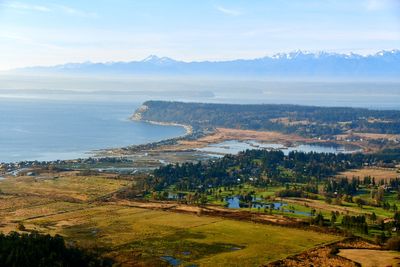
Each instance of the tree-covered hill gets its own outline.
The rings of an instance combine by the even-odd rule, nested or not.
[[[43,235],[38,233],[22,234],[14,232],[7,235],[0,234],[0,266],[19,267],[46,267],[51,266],[68,267],[111,266],[112,262],[109,260],[103,260],[77,248],[66,246],[64,240],[61,236],[57,236]]]
[[[157,101],[148,101],[143,104],[142,108],[137,111],[140,115],[142,119],[155,121],[168,122],[172,122],[192,125],[196,129],[219,127],[277,131],[287,133],[295,133],[304,136],[312,137],[329,136],[344,133],[349,131],[371,133],[400,134],[400,111],[392,110],[373,110],[362,108],[334,107],[325,107],[290,105],[264,104],[260,105],[220,104],[192,103]]]

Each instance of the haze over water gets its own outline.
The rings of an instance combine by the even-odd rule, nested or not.
[[[71,159],[89,156],[88,152],[98,149],[120,147],[157,141],[178,136],[184,134],[184,128],[176,127],[153,125],[142,122],[135,122],[128,119],[143,101],[150,99],[150,95],[120,94],[114,95],[110,92],[94,93],[86,95],[60,94],[19,94],[15,91],[11,93],[0,94],[0,162],[11,162],[25,160],[44,160]],[[153,99],[181,100],[186,101],[234,103],[283,103],[326,106],[348,106],[381,109],[400,109],[400,96],[399,89],[394,85],[356,86],[352,85],[336,87],[332,85],[316,86],[304,86],[293,88],[283,83],[264,85],[250,83],[233,86],[227,84],[215,83],[221,88],[201,97],[197,93],[191,97],[189,92],[184,96],[173,94],[153,95]],[[253,93],[249,95],[248,89]],[[211,88],[206,85],[206,89]]]

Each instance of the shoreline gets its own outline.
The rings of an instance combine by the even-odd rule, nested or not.
[[[292,147],[295,143],[314,144],[323,144],[332,143],[343,146],[354,145],[363,151],[363,147],[352,142],[320,140],[313,138],[308,138],[292,134],[286,134],[279,132],[224,128],[216,128],[209,132],[195,131],[192,125],[173,122],[166,122],[143,119],[142,113],[148,109],[147,105],[142,105],[128,118],[132,121],[142,122],[155,125],[181,127],[185,130],[185,133],[171,138],[162,139],[157,141],[119,147],[103,148],[92,150],[85,153],[87,157],[77,158],[73,158],[60,161],[74,161],[95,158],[99,159],[103,158],[132,157],[139,153],[152,152],[158,153],[173,152],[189,152],[209,145],[231,140],[236,140],[240,142],[252,141],[265,142],[271,142],[281,144],[287,147]],[[60,160],[56,159],[46,162],[56,162]]]
[[[162,122],[142,119],[137,110],[129,119],[132,121],[142,122],[155,125],[180,127],[184,129],[185,133],[176,136],[171,138],[162,139],[158,141],[148,142],[147,143],[131,145],[119,147],[103,148],[95,149],[88,151],[82,152],[82,157],[73,158],[67,159],[39,160],[25,160],[8,162],[4,162],[0,161],[0,164],[9,165],[16,164],[24,162],[33,162],[38,161],[50,163],[60,161],[74,161],[87,159],[94,158],[128,156],[120,151],[135,148],[139,148],[139,150],[145,150],[144,146],[145,147],[152,146],[161,146],[166,145],[165,143],[185,138],[193,134],[193,127],[190,125],[176,123]]]
[[[142,122],[155,125],[168,126],[180,127],[184,129],[186,133],[171,138],[163,139],[157,141],[140,144],[126,146],[124,147],[109,148],[94,150],[94,157],[98,158],[105,157],[125,157],[141,151],[151,150],[157,148],[164,147],[162,146],[176,145],[178,140],[183,140],[194,133],[193,126],[186,124],[148,120],[143,119],[142,115],[142,111],[144,111],[149,107],[143,105],[138,108],[130,118],[131,121]],[[125,152],[129,151],[129,153]]]
[[[134,113],[130,118],[132,121],[145,122],[150,124],[166,126],[177,126],[182,127],[185,129],[186,133],[182,135],[172,138],[173,139],[179,138],[183,138],[189,135],[193,134],[193,128],[191,125],[187,124],[176,123],[170,122],[163,122],[159,121],[147,120],[143,119],[143,117],[142,112],[146,111],[149,107],[145,105],[141,105]],[[165,140],[160,140],[160,142],[161,142],[169,139],[163,139]],[[147,145],[145,144],[144,144],[142,145]]]
[[[132,116],[131,119],[133,121],[143,122],[155,125],[168,126],[170,126],[181,127],[185,129],[185,134],[172,138],[172,139],[185,137],[189,135],[193,134],[193,127],[190,125],[175,123],[163,122],[148,120],[144,120],[140,118],[136,118]],[[167,139],[162,139],[164,140],[160,140],[160,141],[169,140]],[[144,143],[143,145],[145,145]]]

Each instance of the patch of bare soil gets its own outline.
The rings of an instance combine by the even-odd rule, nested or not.
[[[342,257],[346,258],[358,263],[364,267],[377,267],[400,266],[400,252],[394,251],[377,250],[367,249],[341,249],[338,255]]]

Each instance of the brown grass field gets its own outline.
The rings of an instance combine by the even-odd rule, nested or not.
[[[358,177],[362,179],[366,176],[368,176],[375,177],[376,181],[377,182],[383,179],[384,180],[388,180],[396,178],[400,178],[400,172],[396,169],[373,168],[372,168],[361,168],[363,169],[358,169],[346,171],[338,174],[337,177],[347,177],[348,179],[352,179],[352,177]]]
[[[385,251],[379,250],[381,246],[379,246],[358,238],[349,238],[338,242],[334,242],[330,244],[317,247],[293,256],[288,257],[285,259],[273,262],[266,265],[266,266],[271,267],[285,266],[292,267],[308,267],[313,266],[336,267],[355,267],[359,266],[359,263],[354,261],[354,259],[341,254],[345,254],[351,250],[356,251],[368,251],[368,257],[375,257],[377,254],[378,263],[382,263],[374,266],[397,266],[395,265],[389,265],[394,263],[393,259],[399,256],[400,252]],[[341,249],[339,254],[332,253],[332,248]],[[354,254],[348,253],[352,257],[358,253],[355,251]],[[362,263],[368,263],[366,259]],[[385,252],[389,252],[386,256]]]
[[[400,266],[400,253],[396,251],[386,251],[366,249],[341,249],[338,255],[345,258],[349,259],[360,264],[364,267],[377,267]]]
[[[22,222],[27,231],[37,230],[42,233],[57,234],[64,236],[68,243],[75,244],[81,247],[100,251],[103,256],[110,257],[123,266],[169,266],[162,257],[169,256],[179,260],[183,266],[195,265],[200,266],[258,266],[296,255],[301,255],[285,262],[296,264],[286,266],[311,266],[298,263],[324,264],[329,262],[330,266],[355,266],[353,260],[357,261],[364,256],[355,251],[342,257],[337,256],[331,257],[330,252],[324,245],[340,240],[344,237],[307,230],[250,222],[251,212],[240,221],[235,217],[217,215],[226,212],[222,207],[211,207],[202,208],[180,204],[141,202],[113,199],[103,203],[101,198],[133,183],[105,176],[77,176],[73,172],[58,174],[54,177],[47,175],[40,177],[13,177],[0,181],[0,232],[16,231]],[[373,250],[373,255],[385,262],[394,259],[393,253],[389,255]],[[261,214],[259,218],[272,223],[273,219],[279,220],[279,216]],[[309,205],[319,205],[321,201],[312,201]],[[232,214],[241,212],[232,210]]]
[[[396,134],[386,134],[368,133],[354,133],[354,135],[367,139],[384,139],[393,141],[394,140],[398,140],[400,139],[400,135]]]
[[[45,175],[42,177],[28,177],[30,176],[14,177],[3,180],[0,184],[2,192],[7,195],[17,195],[21,196],[26,195],[39,196],[42,198],[61,199],[78,202],[92,200],[105,194],[113,192],[129,183],[129,182],[123,180],[111,179],[107,177],[93,176],[76,176],[74,172],[67,172],[51,176]]]
[[[24,221],[26,227],[53,234],[60,234],[83,247],[89,248],[98,247],[104,250],[106,256],[110,256],[125,266],[133,266],[138,263],[144,266],[158,266],[164,262],[159,257],[166,256],[172,256],[188,264],[195,264],[199,266],[256,266],[304,251],[317,245],[340,239],[340,237],[302,230],[238,221],[215,217],[186,214],[113,205],[103,205],[95,207],[33,219],[29,219]]]
[[[59,234],[65,237],[68,243],[73,243],[85,248],[101,250],[102,255],[112,258],[124,266],[167,266],[167,262],[160,257],[170,256],[180,260],[184,265],[193,264],[200,266],[257,266],[296,254],[322,244],[342,239],[337,236],[310,231],[255,223],[193,213],[172,212],[145,208],[132,207],[119,202],[103,202],[95,199],[117,190],[130,182],[96,176],[77,176],[67,173],[56,178],[14,177],[0,181],[0,215],[1,219],[0,232],[8,232],[17,230],[19,224],[23,224],[27,231],[35,230],[42,233]]]

